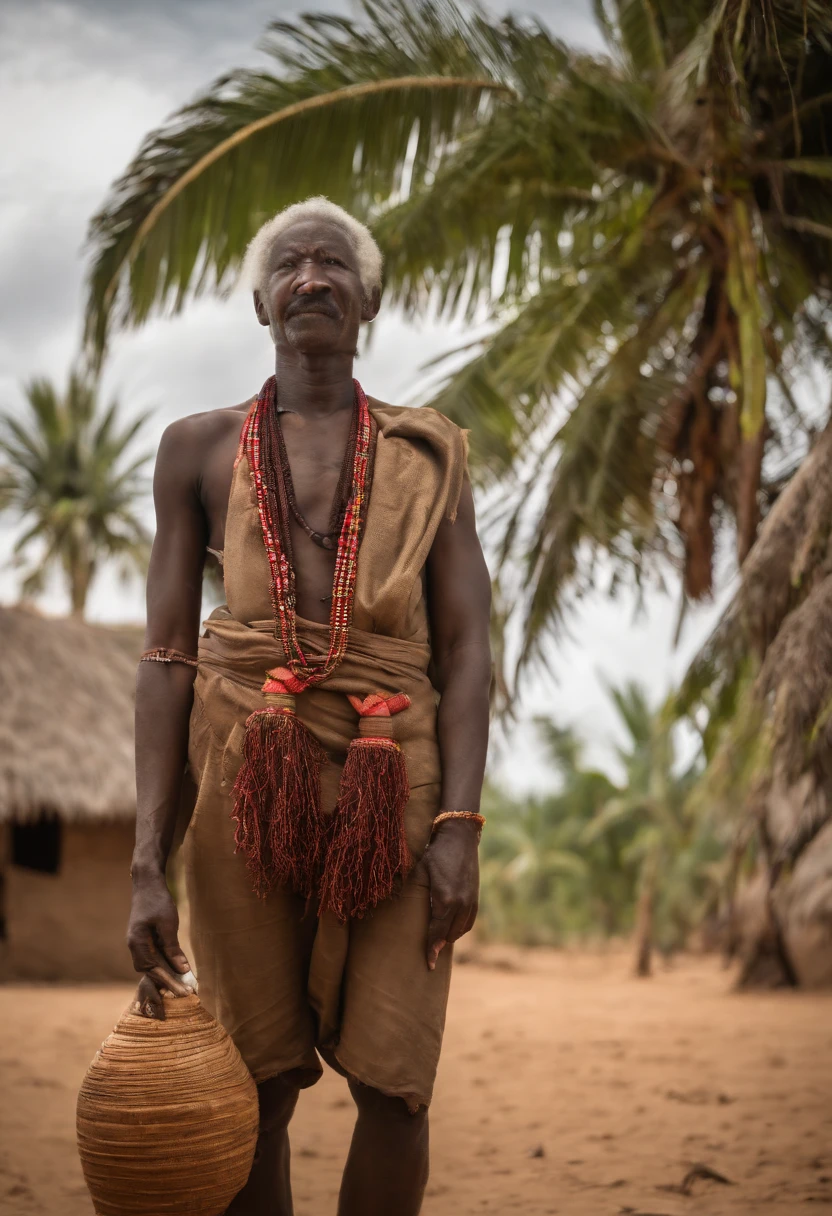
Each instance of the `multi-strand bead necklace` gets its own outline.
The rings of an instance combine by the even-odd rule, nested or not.
[[[288,515],[297,515],[277,409],[275,376],[269,377],[245,423],[241,437],[241,449],[245,452],[254,480],[259,517],[271,574],[270,590],[273,612],[288,667],[298,684],[293,693],[326,680],[340,664],[347,647],[356,582],[358,549],[365,520],[372,475],[373,426],[367,399],[358,381],[354,380],[355,412],[345,459],[352,467],[346,506],[338,501],[347,482],[343,471],[333,508],[333,520],[343,514],[337,541],[329,631],[329,646],[326,656],[306,656],[298,639],[296,625],[296,589]],[[321,534],[321,540],[329,539],[329,534]]]

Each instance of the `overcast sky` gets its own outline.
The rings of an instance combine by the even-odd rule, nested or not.
[[[350,11],[340,0],[268,3],[263,0],[147,0],[135,5],[123,0],[5,0],[0,16],[0,396],[3,405],[21,403],[20,381],[38,374],[62,384],[78,344],[83,266],[82,249],[87,221],[146,133],[228,68],[265,61],[255,45],[268,20],[308,11]],[[174,320],[159,320],[116,341],[105,377],[105,391],[118,393],[127,412],[155,407],[149,437],[155,445],[166,423],[185,414],[243,400],[258,388],[272,367],[267,334],[255,321],[248,299],[236,294],[229,301],[202,300]],[[693,613],[679,650],[671,649],[677,603],[654,594],[637,621],[631,603],[601,599],[586,604],[572,622],[571,636],[552,651],[557,682],[534,680],[523,705],[524,716],[544,711],[580,727],[595,759],[607,757],[615,726],[598,673],[616,681],[635,676],[658,698],[678,676],[715,619],[713,607]],[[447,327],[411,323],[396,315],[379,318],[371,346],[356,371],[370,393],[394,403],[412,394],[421,365],[458,339]],[[590,48],[601,45],[587,4],[579,0],[542,0],[513,5],[513,10],[537,14],[557,35]],[[88,615],[99,621],[143,618],[143,589],[138,585],[123,587],[107,573],[94,586]],[[500,765],[500,773],[519,786],[546,784],[546,774],[528,730],[521,730]],[[13,602],[18,581],[7,565],[12,536],[8,519],[0,516],[0,600]],[[66,611],[66,599],[57,585],[40,601],[48,612]]]

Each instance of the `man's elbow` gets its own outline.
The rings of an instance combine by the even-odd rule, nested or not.
[[[440,692],[446,692],[449,685],[458,683],[465,686],[472,695],[481,695],[488,698],[491,683],[493,662],[490,644],[488,637],[460,638],[445,648],[442,653],[434,656],[435,664]]]

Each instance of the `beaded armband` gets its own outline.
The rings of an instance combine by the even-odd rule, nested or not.
[[[477,812],[462,810],[448,810],[442,812],[435,817],[432,827],[432,834],[442,822],[454,819],[462,819],[471,820],[477,823],[481,835],[482,829],[486,822],[486,818]]]
[[[163,647],[156,647],[141,653],[140,662],[160,662],[164,663],[179,662],[194,667],[198,667],[198,659],[194,656],[189,655],[175,649]]]

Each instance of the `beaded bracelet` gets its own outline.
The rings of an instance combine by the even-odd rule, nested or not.
[[[477,823],[481,833],[482,829],[486,822],[486,818],[477,812],[462,810],[450,810],[442,812],[434,818],[432,829],[432,834],[442,822],[453,819],[463,819],[473,821]]]
[[[157,647],[141,653],[140,662],[161,662],[165,663],[178,662],[194,667],[198,667],[198,659],[175,649],[163,647]]]

